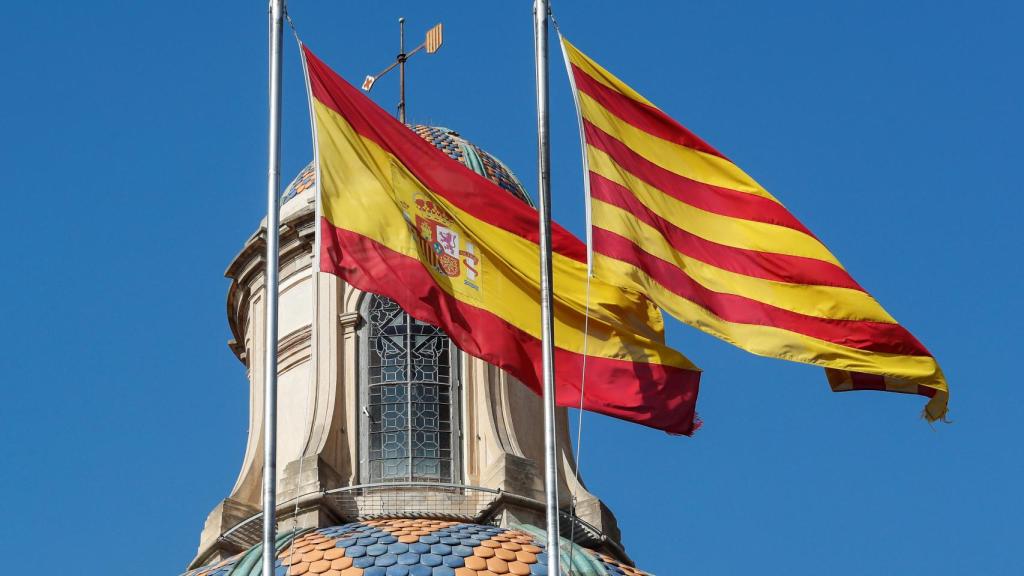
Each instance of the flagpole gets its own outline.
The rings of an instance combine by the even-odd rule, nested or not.
[[[279,219],[281,95],[282,43],[284,0],[269,0],[269,108],[266,241],[265,296],[264,420],[263,525],[262,576],[275,576],[276,497],[277,377],[279,262]]]
[[[557,456],[555,434],[555,412],[553,314],[550,194],[550,163],[548,99],[548,0],[535,0],[534,12],[535,66],[537,96],[538,164],[539,194],[540,253],[542,331],[542,351],[545,457],[544,465],[547,547],[547,575],[560,576]]]

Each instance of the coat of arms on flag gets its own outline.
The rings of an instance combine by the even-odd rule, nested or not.
[[[453,278],[460,276],[460,233],[452,228],[454,221],[438,204],[417,193],[412,208],[415,212],[414,220],[416,232],[419,240],[421,253],[425,260],[431,264],[437,272]]]

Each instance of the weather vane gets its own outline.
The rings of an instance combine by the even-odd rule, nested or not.
[[[405,52],[404,31],[405,18],[399,18],[400,32],[400,49],[395,61],[376,75],[367,75],[362,85],[364,91],[369,92],[376,81],[397,66],[399,67],[400,79],[400,98],[398,106],[398,119],[404,124],[406,120],[405,115],[405,62],[414,54],[425,48],[428,55],[435,52],[442,46],[442,24],[439,23],[427,31],[424,42],[408,53]]]

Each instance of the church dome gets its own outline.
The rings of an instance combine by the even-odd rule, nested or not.
[[[533,205],[532,201],[522,185],[508,167],[494,156],[468,141],[449,128],[423,125],[411,125],[411,129],[422,138],[478,174],[483,176],[528,204]],[[281,198],[282,205],[315,185],[315,167],[311,161],[286,188]]]
[[[384,519],[359,522],[300,532],[293,542],[289,534],[279,536],[275,576],[443,576],[546,575],[546,550],[541,529],[524,525],[514,528],[503,528],[489,525],[430,519]],[[574,545],[562,539],[563,565],[567,567],[572,556],[572,573],[590,576],[612,575],[623,576],[648,576],[646,573],[598,552]],[[231,558],[187,572],[184,576],[258,576],[260,572],[261,549],[256,546]]]

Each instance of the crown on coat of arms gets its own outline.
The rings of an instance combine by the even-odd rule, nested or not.
[[[416,195],[414,201],[418,210],[427,218],[443,224],[452,224],[454,220],[441,205],[420,195]]]

